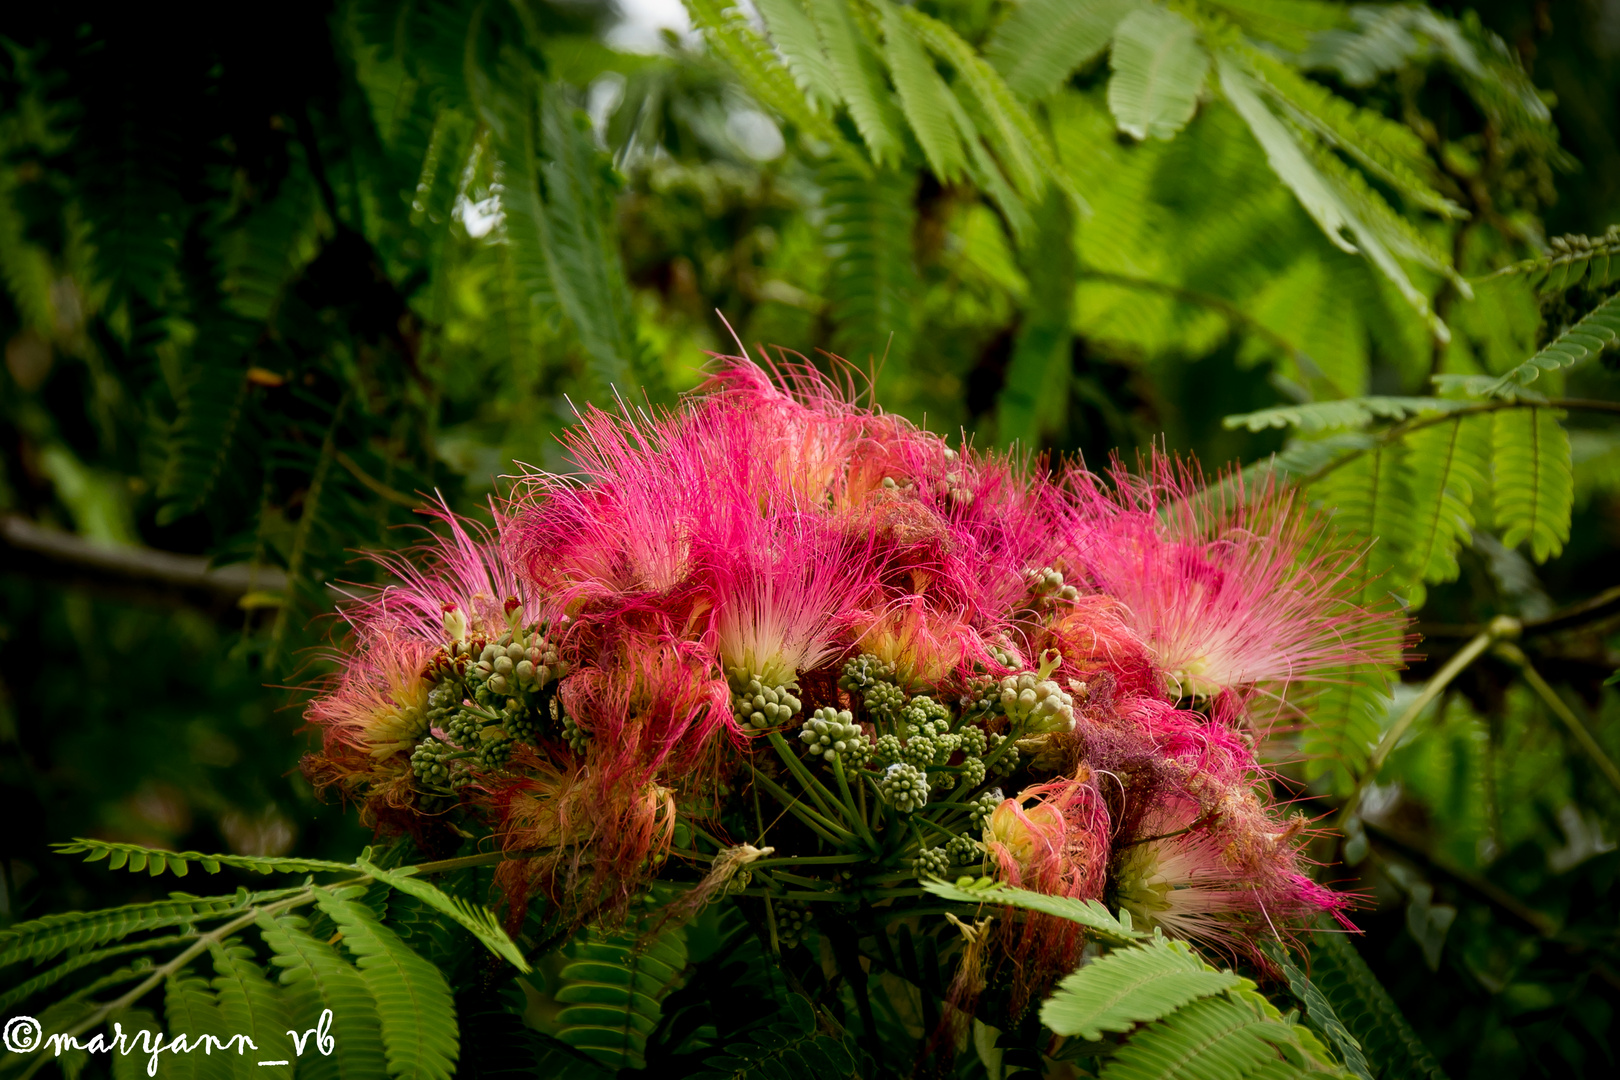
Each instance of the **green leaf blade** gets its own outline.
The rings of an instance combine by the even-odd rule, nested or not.
[[[1096,1041],[1106,1032],[1128,1032],[1138,1024],[1160,1019],[1191,1002],[1238,986],[1245,981],[1234,973],[1217,971],[1202,962],[1185,943],[1158,939],[1133,948],[1114,950],[1063,979],[1055,993],[1041,1006],[1041,1021],[1055,1033]]]
[[[1198,97],[1210,65],[1209,55],[1199,43],[1197,29],[1182,16],[1161,8],[1145,7],[1128,14],[1115,29],[1110,61],[1113,74],[1108,85],[1108,104],[1121,130],[1137,139],[1171,139],[1189,122],[1196,111]]]

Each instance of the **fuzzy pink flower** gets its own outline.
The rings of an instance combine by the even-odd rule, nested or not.
[[[1149,650],[1171,693],[1206,698],[1226,691],[1251,696],[1259,722],[1273,720],[1293,687],[1359,667],[1399,662],[1404,638],[1401,616],[1359,602],[1364,582],[1359,553],[1337,547],[1320,522],[1297,504],[1295,495],[1268,484],[1257,491],[1227,495],[1203,490],[1198,474],[1155,457],[1143,481],[1115,469],[1115,505],[1098,518],[1093,506],[1077,527],[1076,554],[1094,588],[1120,602],[1120,619]]]
[[[1278,822],[1245,783],[1223,783],[1195,772],[1190,790],[1160,792],[1138,826],[1139,836],[1118,846],[1111,871],[1117,901],[1141,927],[1161,926],[1166,933],[1233,954],[1253,954],[1255,938],[1286,936],[1308,928],[1319,913],[1329,913],[1348,926],[1342,914],[1350,900],[1310,882],[1298,869],[1298,842],[1304,826],[1301,821]]]

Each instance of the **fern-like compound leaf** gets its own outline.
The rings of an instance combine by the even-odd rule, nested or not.
[[[951,28],[911,7],[903,7],[900,12],[925,46],[958,73],[984,119],[982,132],[989,141],[1019,197],[1033,204],[1039,202],[1049,178],[1067,187],[1067,176],[1061,172],[1046,140],[1029,113],[1009,89],[999,73]],[[1071,192],[1071,198],[1079,199],[1078,192]]]
[[[1616,293],[1561,333],[1529,359],[1512,369],[1484,388],[1483,393],[1492,396],[1504,396],[1536,380],[1542,372],[1570,367],[1615,346],[1620,339],[1620,293]]]
[[[255,899],[244,891],[233,896],[201,898],[177,894],[174,898],[95,911],[61,913],[15,925],[0,932],[0,967],[27,960],[43,961],[69,948],[90,948],[123,938],[141,931],[179,926],[190,926],[199,921],[242,913]]]
[[[1258,49],[1243,49],[1248,70],[1294,120],[1336,148],[1343,151],[1376,176],[1412,199],[1416,204],[1446,217],[1464,216],[1461,208],[1433,188],[1434,167],[1420,138],[1410,127],[1367,109],[1362,109],[1304,76],[1273,55]]]
[[[557,1016],[556,1038],[610,1067],[644,1068],[647,1037],[657,1028],[662,1002],[686,966],[685,930],[677,926],[658,935],[649,945],[630,932],[608,935],[587,931],[562,949],[566,964],[558,976],[562,984],[554,998],[565,1006]]]
[[[0,994],[0,1013],[4,1013],[17,1003],[24,1001],[79,970],[122,955],[150,951],[188,943],[192,939],[186,935],[174,935],[124,943],[106,948],[78,953],[55,966]]]
[[[773,1021],[748,1033],[747,1039],[736,1039],[725,1045],[723,1053],[705,1059],[705,1069],[694,1074],[693,1080],[777,1080],[783,1076],[800,1080],[840,1080],[855,1073],[855,1063],[849,1051],[841,1041],[818,1032],[815,1008],[799,994],[790,994],[783,1000],[781,1011]]]
[[[1375,604],[1392,592],[1399,594],[1406,581],[1399,572],[1405,567],[1404,555],[1409,549],[1416,521],[1405,447],[1398,443],[1374,447],[1331,472],[1310,490],[1331,513],[1336,527],[1372,545],[1362,563],[1365,580],[1361,601]]]
[[[1573,477],[1569,436],[1561,424],[1562,413],[1551,409],[1528,407],[1501,410],[1494,415],[1492,457],[1494,493],[1493,521],[1506,547],[1512,548],[1528,540],[1535,560],[1542,563],[1560,552],[1569,538],[1573,503]]]
[[[273,918],[262,915],[258,923],[264,940],[273,953],[271,964],[280,970],[279,981],[287,994],[293,1027],[302,1035],[319,1027],[322,1012],[331,1009],[332,1053],[325,1053],[312,1035],[299,1062],[299,1073],[315,1080],[382,1080],[387,1074],[376,1003],[359,972],[342,957],[334,946],[307,934],[307,921],[292,914]]]
[[[459,1047],[453,999],[442,973],[407,947],[394,932],[383,925],[369,908],[359,902],[343,899],[326,890],[316,890],[316,900],[322,910],[340,929],[344,946],[357,957],[356,965],[376,1004],[389,1075],[436,1080],[448,1080],[454,1073]]]
[[[1106,1080],[1189,1080],[1193,1078],[1246,1077],[1257,1074],[1269,1064],[1278,1062],[1282,1049],[1296,1043],[1292,1030],[1278,1019],[1275,1011],[1257,994],[1228,993],[1195,1001],[1142,1030],[1126,1042],[1118,1054],[1106,1063],[1100,1075]]]
[[[818,110],[828,112],[836,108],[840,98],[834,73],[822,48],[820,37],[810,16],[798,0],[755,0],[755,5],[765,22],[772,40],[781,54],[800,89]]]
[[[1131,944],[1150,935],[1132,928],[1128,914],[1123,912],[1117,917],[1098,901],[1051,896],[982,880],[967,884],[938,881],[923,881],[921,887],[934,895],[946,900],[973,904],[1007,906],[1048,914],[1080,924],[1101,940],[1114,944]]]
[[[284,1046],[291,1023],[291,1014],[286,999],[268,979],[254,958],[253,950],[232,939],[222,943],[212,943],[210,949],[216,974],[212,984],[218,998],[221,1016],[231,1034],[246,1036],[258,1050],[273,1052],[275,1047]]]
[[[354,865],[321,860],[275,857],[207,854],[192,851],[175,852],[129,844],[75,837],[71,842],[51,844],[59,855],[86,854],[86,863],[107,859],[109,869],[126,868],[132,872],[146,871],[152,876],[158,876],[167,871],[181,877],[185,877],[194,862],[213,875],[226,866],[254,871],[261,874],[282,873],[302,874],[335,871],[352,873],[357,869]]]
[[[835,126],[809,106],[790,72],[770,46],[753,28],[732,0],[683,0],[693,25],[702,31],[710,47],[733,71],[760,104],[800,129],[802,133],[834,149],[840,156],[864,163]]]
[[[873,181],[835,161],[822,168],[826,212],[822,235],[830,263],[826,291],[834,324],[834,346],[841,354],[861,360],[885,355],[902,360],[909,356],[914,335],[918,281],[912,253],[912,232],[915,213],[912,197],[913,174],[882,173]]]
[[[1205,0],[1208,6],[1219,11],[1250,34],[1292,52],[1304,50],[1319,34],[1346,27],[1349,23],[1349,14],[1343,6],[1323,0]]]
[[[198,1052],[171,1055],[164,1063],[168,1071],[179,1080],[224,1080],[232,1075],[231,1062],[224,1054],[202,1053],[199,1042],[210,1035],[222,1044],[233,1034],[221,1010],[217,996],[205,980],[188,968],[168,976],[165,982],[164,1004],[166,1033],[170,1039],[178,1035],[187,1036],[187,1046],[198,1046]]]
[[[1193,118],[1211,59],[1199,42],[1196,28],[1184,17],[1161,7],[1142,7],[1128,14],[1115,29],[1110,59],[1112,75],[1108,85],[1108,104],[1121,130],[1137,139],[1170,139]]]
[[[1379,1080],[1445,1080],[1445,1074],[1382,985],[1361,958],[1348,936],[1335,932],[1323,932],[1312,937],[1310,974],[1313,985],[1322,993],[1345,1028],[1359,1043]]]
[[[1392,704],[1388,673],[1378,670],[1358,670],[1326,675],[1331,679],[1306,710],[1307,722],[1299,737],[1305,775],[1311,781],[1326,776],[1333,791],[1342,795],[1350,792],[1365,769],[1382,732]]]
[[[1135,947],[1114,950],[1067,976],[1041,1008],[1041,1021],[1056,1034],[1099,1040],[1104,1032],[1127,1032],[1138,1024],[1163,1018],[1192,1001],[1231,989],[1245,982],[1239,975],[1215,970],[1205,963],[1184,943],[1160,938]]]
[[[1469,541],[1474,521],[1472,510],[1476,499],[1486,495],[1490,465],[1491,420],[1487,417],[1458,417],[1413,432],[1403,438],[1408,450],[1409,483],[1415,517],[1403,576],[1413,582],[1437,583],[1455,580],[1460,572],[1456,557],[1458,548]],[[1412,601],[1415,607],[1423,601],[1414,587]]]
[[[966,170],[967,164],[961,136],[952,110],[951,93],[913,33],[893,4],[882,7],[885,56],[907,120],[935,176],[944,183],[955,180]]]
[[[841,97],[874,162],[880,167],[900,162],[903,147],[899,136],[900,118],[894,106],[873,46],[853,17],[848,0],[809,0],[808,6],[825,46],[828,62]]]
[[[1039,100],[1055,93],[1073,72],[1099,55],[1108,43],[1121,20],[1139,5],[1140,0],[1025,0],[1000,23],[983,50],[986,58],[1004,77],[1010,89],[1023,98]]]
[[[1240,60],[1224,51],[1215,61],[1222,90],[1263,147],[1272,170],[1292,192],[1330,241],[1348,253],[1361,253],[1394,284],[1408,304],[1428,321],[1431,330],[1440,340],[1449,341],[1449,331],[1430,308],[1427,297],[1412,284],[1403,268],[1375,230],[1357,216],[1356,209],[1349,205],[1339,185],[1323,173],[1289,125],[1272,112],[1260,95],[1257,83],[1247,74]]]
[[[1245,428],[1250,431],[1294,427],[1307,432],[1363,427],[1377,419],[1400,420],[1419,415],[1448,412],[1470,407],[1470,403],[1448,399],[1422,397],[1368,396],[1277,407],[1224,417],[1223,424],[1228,429]]]
[[[1361,1044],[1349,1031],[1334,1010],[1329,1000],[1294,962],[1285,949],[1275,942],[1265,942],[1261,948],[1283,971],[1291,992],[1305,1009],[1307,1023],[1330,1042],[1348,1070],[1359,1080],[1374,1080],[1372,1073]]]
[[[1548,254],[1516,263],[1493,273],[1488,277],[1521,276],[1538,292],[1544,294],[1557,293],[1582,284],[1589,289],[1603,289],[1620,279],[1620,225],[1612,225],[1602,236],[1568,235],[1550,239]]]
[[[486,908],[447,894],[425,880],[412,876],[412,872],[383,870],[362,857],[356,863],[359,869],[397,890],[411,895],[441,914],[447,916],[469,931],[487,948],[525,973],[530,970],[529,964],[493,913]]]

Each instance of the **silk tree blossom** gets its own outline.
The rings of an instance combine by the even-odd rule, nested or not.
[[[838,651],[838,643],[857,611],[859,602],[874,589],[874,567],[869,547],[852,542],[809,515],[796,515],[785,520],[758,520],[744,542],[713,554],[709,579],[714,604],[713,643],[728,678],[745,682],[756,675],[769,685],[788,685],[799,673],[819,667]]]
[[[1249,696],[1257,720],[1264,724],[1278,716],[1292,687],[1354,668],[1398,663],[1403,642],[1402,619],[1391,610],[1363,606],[1358,599],[1366,583],[1360,553],[1336,545],[1324,522],[1297,505],[1295,495],[1268,484],[1255,491],[1227,496],[1203,491],[1196,472],[1156,461],[1143,481],[1116,470],[1112,505],[1087,507],[1091,516],[1077,532],[1077,553],[1094,588],[1118,602],[1118,618],[1147,649],[1171,694],[1208,699],[1224,692]]]
[[[979,870],[1026,889],[1126,906],[1144,924],[1229,952],[1347,904],[1309,878],[1299,850],[1303,827],[1273,806],[1248,724],[1273,718],[1301,682],[1398,658],[1401,631],[1394,615],[1358,606],[1360,565],[1286,495],[1269,488],[1228,503],[1200,491],[1197,475],[1152,458],[1143,480],[975,451],[872,408],[808,366],[723,359],[706,388],[669,411],[585,408],[563,444],[573,472],[520,476],[487,532],[434,509],[442,540],[382,562],[397,580],[344,608],[353,628],[334,681],[307,711],[325,743],[306,765],[317,784],[360,800],[367,822],[445,850],[478,835],[512,858],[497,872],[516,919],[535,892],[545,892],[571,922],[618,918],[653,876],[702,881],[739,841],[777,849],[752,886],[738,873],[739,904],[808,878],[800,894],[844,896],[838,873],[917,878]],[[1077,923],[1009,912],[974,939],[975,964],[1003,963],[1022,996],[1074,965],[1086,940]]]
[[[1304,832],[1303,820],[1279,821],[1244,783],[1225,784],[1194,772],[1188,790],[1162,792],[1138,825],[1138,836],[1117,846],[1110,874],[1116,904],[1130,912],[1137,923],[1235,955],[1254,955],[1254,940],[1294,935],[1308,928],[1322,912],[1348,925],[1342,914],[1350,900],[1316,884],[1298,870],[1298,848]]]

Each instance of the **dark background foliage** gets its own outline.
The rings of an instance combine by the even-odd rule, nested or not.
[[[934,428],[1003,443],[1015,437],[1096,463],[1161,442],[1212,467],[1281,450],[1284,433],[1226,428],[1221,417],[1276,405],[1303,384],[1315,396],[1423,392],[1429,373],[1504,370],[1486,342],[1493,332],[1544,342],[1558,310],[1507,327],[1433,286],[1457,338],[1434,350],[1377,276],[1327,243],[1281,185],[1253,181],[1259,156],[1228,111],[1212,110],[1175,142],[1134,147],[1110,131],[1086,151],[1093,207],[1075,265],[1010,247],[978,194],[920,169],[885,190],[796,151],[715,58],[678,42],[659,56],[615,54],[600,42],[615,13],[596,5],[306,4],[186,11],[15,4],[0,20],[0,333],[7,359],[0,377],[0,816],[0,922],[164,894],[168,887],[51,855],[48,844],[88,835],[179,849],[348,859],[368,837],[340,806],[320,804],[301,775],[303,689],[324,672],[338,582],[373,578],[355,552],[407,543],[424,492],[476,515],[514,461],[560,467],[553,437],[578,401],[617,381],[662,402],[696,383],[706,349],[730,348],[717,308],[748,342],[840,351],[876,375],[879,401]],[[1452,1075],[1609,1074],[1620,979],[1615,898],[1620,801],[1504,661],[1485,660],[1454,685],[1430,734],[1393,755],[1353,868],[1330,872],[1367,894],[1360,949]],[[1425,131],[1473,219],[1446,238],[1463,273],[1477,276],[1532,251],[1526,236],[1600,232],[1620,218],[1620,8],[1611,2],[1439,4],[1498,33],[1548,91],[1566,167],[1545,147],[1496,152],[1497,132],[1457,83],[1421,74],[1338,91]],[[1499,612],[1534,620],[1596,597],[1604,606],[1525,644],[1615,753],[1620,734],[1610,622],[1620,537],[1613,436],[1574,418],[1576,509],[1566,551],[1541,567],[1487,539],[1462,552],[1459,580],[1430,588],[1409,684],[1426,679],[1480,623]],[[1081,315],[1047,391],[1020,421],[1016,360],[1045,294],[1068,296],[1079,282]],[[1597,366],[1569,375],[1568,397],[1616,400],[1616,375]],[[968,35],[991,4],[932,4]],[[1309,352],[1343,384],[1326,393],[1292,357]],[[1107,64],[1075,75],[1075,92],[1101,97]],[[1287,278],[1303,292],[1265,300],[1261,285]],[[1134,284],[1114,254],[1140,253]],[[901,266],[859,254],[911,250]]]

